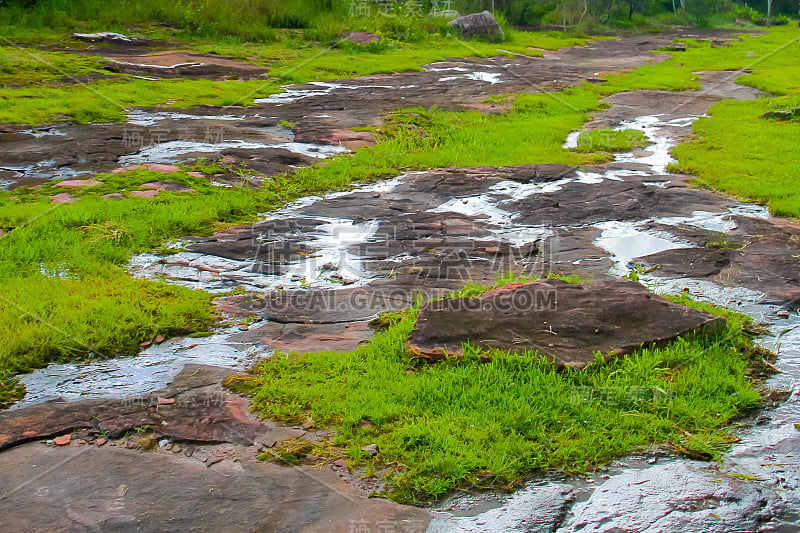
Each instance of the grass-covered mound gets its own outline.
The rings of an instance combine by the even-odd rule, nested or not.
[[[628,151],[632,149],[646,146],[651,143],[642,131],[633,129],[616,130],[612,129],[597,129],[580,133],[578,138],[577,149],[580,152],[592,153],[595,152],[619,152]]]
[[[293,442],[262,456],[278,462],[323,461],[347,456],[351,465],[387,475],[391,490],[388,496],[406,502],[426,501],[461,486],[511,487],[534,470],[584,472],[631,451],[656,444],[671,444],[674,449],[698,458],[714,458],[735,439],[729,432],[731,422],[742,410],[758,405],[760,394],[748,377],[748,359],[755,356],[745,317],[682,297],[679,302],[726,316],[728,329],[713,336],[688,336],[663,348],[649,349],[604,363],[602,358],[580,371],[563,370],[531,353],[492,352],[489,363],[477,350],[465,347],[465,356],[433,364],[414,362],[404,344],[415,324],[415,309],[394,315],[389,328],[368,344],[350,353],[277,354],[255,366],[253,378],[236,385],[252,394],[259,414],[293,425],[311,419],[316,428],[334,427],[336,436],[324,444],[298,446]],[[374,457],[361,449],[376,443],[380,452]],[[476,295],[475,286],[463,295]]]

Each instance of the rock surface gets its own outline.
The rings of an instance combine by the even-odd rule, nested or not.
[[[682,463],[670,462],[640,471],[633,470],[614,477],[598,488],[586,502],[577,504],[572,517],[561,532],[612,533],[623,531],[654,533],[666,531],[717,531],[722,532],[757,531],[775,509],[770,509],[768,491],[764,491],[755,484],[739,481],[712,470],[698,476],[698,471],[706,464],[691,462]],[[643,506],[648,512],[638,512]]]
[[[341,35],[340,40],[355,44],[366,45],[378,41],[382,38],[378,35],[370,32],[358,31],[360,32],[347,32]]]
[[[499,41],[504,39],[505,36],[501,26],[489,11],[481,12],[462,16],[448,22],[449,26],[459,31],[462,36],[466,38],[479,37],[488,38]]]
[[[136,109],[132,112],[128,123],[80,125],[60,123],[52,134],[36,137],[19,125],[0,125],[0,179],[12,186],[41,184],[55,177],[71,176],[76,172],[107,172],[132,163],[164,163],[231,157],[249,168],[270,176],[318,162],[310,147],[286,146],[286,142],[322,144],[332,131],[373,125],[382,114],[394,109],[418,105],[462,109],[478,105],[489,95],[536,90],[547,91],[598,79],[597,73],[630,68],[665,59],[666,55],[649,52],[671,42],[675,34],[637,36],[549,53],[545,58],[516,58],[460,59],[435,64],[435,68],[464,68],[464,76],[443,76],[438,70],[369,76],[332,82],[330,89],[313,84],[291,85],[292,93],[259,100],[256,107],[212,107]],[[262,76],[255,65],[209,54],[185,56],[183,51],[155,49],[163,43],[150,43],[153,49],[116,42],[109,47],[66,50],[72,53],[96,56],[100,49],[105,57],[137,65],[153,65],[159,76],[167,75],[174,65],[230,61],[222,66],[224,76]],[[197,152],[182,152],[171,157],[138,154],[144,148],[159,144],[188,142],[199,144]],[[491,83],[469,76],[469,72],[496,75],[499,83]],[[186,66],[179,75],[202,75],[196,66]],[[293,133],[280,126],[281,120],[296,124]],[[693,34],[717,34],[712,30],[693,30]],[[233,141],[247,147],[231,147]]]
[[[249,414],[249,404],[246,399],[225,391],[219,384],[232,370],[188,364],[168,388],[144,397],[124,399],[96,399],[73,402],[52,401],[17,410],[0,412],[0,450],[29,441],[48,438],[77,430],[90,430],[116,439],[137,427],[151,428],[156,436],[191,442],[253,444],[258,436],[269,431],[269,427]]]
[[[0,485],[3,489],[0,507],[3,531],[62,532],[115,531],[153,533],[172,531],[247,533],[255,531],[276,532],[347,532],[360,525],[376,532],[381,524],[397,524],[397,531],[425,532],[429,518],[427,511],[384,500],[367,498],[363,493],[343,482],[330,468],[290,467],[257,461],[253,448],[233,447],[197,447],[189,456],[164,449],[145,453],[121,447],[72,446],[57,448],[31,443],[0,453]]]
[[[94,43],[117,44],[123,44],[127,46],[142,46],[148,44],[148,41],[123,35],[123,34],[112,32],[99,32],[97,33],[74,33],[70,35],[71,38],[86,42]]]
[[[141,368],[163,377],[177,374],[184,358],[235,355],[213,364],[248,365],[254,360],[237,354],[250,349],[264,357],[265,343],[286,351],[349,350],[371,335],[367,314],[408,305],[414,293],[436,298],[468,281],[492,283],[498,274],[574,273],[597,281],[617,277],[634,263],[660,267],[648,275],[648,283],[716,298],[713,302],[745,310],[756,319],[782,317],[771,325],[784,374],[769,386],[791,389],[800,367],[796,294],[800,235],[796,226],[767,218],[766,210],[685,186],[684,177],[668,174],[669,148],[690,132],[691,122],[722,98],[754,98],[754,90],[734,84],[738,72],[700,73],[703,89],[689,92],[638,91],[614,95],[588,128],[635,124],[655,144],[609,164],[575,168],[543,165],[446,169],[414,173],[368,188],[312,199],[284,211],[276,219],[185,242],[194,251],[157,259],[168,282],[220,291],[243,285],[254,293],[219,302],[220,308],[238,317],[272,313],[282,321],[255,323],[225,338],[169,340],[144,350],[163,350],[163,358],[136,357],[107,368],[96,361],[42,370],[39,384],[60,394],[130,394],[128,386],[151,392],[139,407],[105,399],[70,409],[58,401],[29,413],[34,433],[26,435],[23,418],[9,419],[14,445],[0,454],[0,515],[9,530],[162,530],[165,523],[177,530],[238,531],[346,531],[371,529],[424,530],[427,513],[365,498],[342,480],[348,469],[288,469],[252,461],[259,448],[269,449],[290,438],[325,438],[307,421],[302,428],[277,427],[245,417],[247,404],[234,396],[230,405],[190,411],[191,382],[182,391],[161,389],[165,381],[142,378]],[[31,130],[21,125],[0,125],[0,178],[4,186],[33,185],[58,177],[66,179],[140,163],[169,172],[173,163],[204,157],[271,175],[318,162],[327,150],[373,142],[352,129],[376,124],[387,110],[418,105],[494,112],[482,101],[490,95],[558,89],[667,58],[650,52],[681,38],[730,36],[726,31],[695,28],[653,36],[630,36],[542,54],[542,58],[451,59],[430,65],[423,71],[290,86],[287,93],[260,100],[255,107],[154,108],[132,110],[129,124],[58,125]],[[800,459],[796,458],[800,397],[796,395],[739,432],[743,438],[725,458],[725,466],[766,482],[724,475],[712,465],[670,458],[681,467],[667,467],[654,457],[594,473],[592,478],[536,475],[524,490],[510,496],[497,495],[487,507],[473,493],[446,510],[443,531],[688,531],[797,531]],[[205,59],[118,44],[76,52],[105,57],[194,76]],[[85,445],[100,427],[129,427],[139,419],[153,427],[146,436]],[[341,316],[298,296],[258,307],[258,295],[307,290],[306,283],[341,311]],[[262,76],[240,61],[208,76]],[[43,436],[72,437],[70,446],[58,447],[25,441]],[[179,441],[181,436],[220,437],[225,444]],[[257,186],[223,175],[209,178],[232,185]],[[243,428],[244,439],[228,430]],[[183,416],[201,418],[180,424]],[[190,143],[192,152],[176,150]]]
[[[560,365],[580,368],[595,360],[594,352],[599,352],[605,357],[629,353],[642,346],[662,345],[679,336],[694,332],[710,333],[725,326],[724,319],[706,312],[675,304],[650,292],[639,283],[614,281],[583,284],[569,284],[556,279],[528,283],[512,283],[490,291],[478,298],[445,299],[427,303],[420,310],[416,328],[409,338],[409,347],[416,356],[436,360],[453,355],[462,355],[462,345],[468,343],[478,348],[518,351],[536,351]]]

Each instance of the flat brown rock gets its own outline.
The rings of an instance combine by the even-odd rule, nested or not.
[[[180,171],[180,168],[174,165],[155,163],[146,163],[148,164],[133,165],[117,168],[110,171],[113,174],[117,174],[134,170],[150,170],[166,174]]]
[[[380,526],[398,524],[396,531],[425,531],[431,516],[428,511],[377,498],[368,498],[364,492],[345,482],[332,468],[294,467],[257,461],[254,448],[204,446],[189,456],[159,449],[148,453],[119,446],[77,446],[53,447],[31,442],[0,454],[0,481],[3,491],[0,507],[2,530],[6,532],[75,532],[100,531],[159,533],[164,531],[245,533],[252,532],[347,532],[360,525],[360,531],[391,531]]]
[[[144,191],[132,191],[130,194],[133,196],[135,196],[143,198],[148,198],[150,199],[155,197],[160,191],[158,190],[146,190]]]
[[[446,299],[427,303],[420,311],[416,329],[410,337],[409,346],[417,356],[437,360],[450,355],[462,355],[462,344],[469,343],[479,348],[517,351],[534,350],[561,366],[580,368],[595,360],[594,353],[599,352],[606,357],[629,353],[644,345],[661,345],[681,335],[693,332],[710,332],[725,325],[725,319],[706,312],[676,304],[650,292],[638,283],[617,281],[582,284],[570,284],[557,280],[546,280],[530,283],[513,283],[486,293],[481,298],[461,299]]]
[[[382,38],[378,35],[373,33],[361,31],[355,32],[347,32],[342,34],[340,38],[345,41],[356,44],[364,45],[379,41]]]
[[[371,339],[374,333],[367,322],[356,322],[345,324],[303,324],[291,323],[285,324],[273,322],[257,330],[236,335],[233,340],[258,340],[281,351],[302,353],[317,352],[347,352],[355,350],[359,345]]]
[[[67,187],[71,188],[84,187],[91,187],[98,186],[103,184],[103,182],[92,178],[88,179],[83,179],[65,180],[55,184],[60,187]]]
[[[150,189],[160,191],[165,191],[179,193],[196,192],[195,189],[187,187],[179,183],[169,180],[160,180],[160,181],[145,183],[139,186],[144,189]]]
[[[217,304],[227,313],[240,316],[259,315],[274,323],[331,324],[357,322],[370,319],[385,311],[397,311],[410,307],[419,291],[415,292],[404,287],[386,287],[380,288],[362,287],[329,290],[270,292],[262,296],[244,295],[226,298]]]
[[[120,49],[99,51],[95,49],[91,49],[83,54],[102,55],[106,61],[99,61],[106,69],[115,72],[144,76],[152,76],[160,78],[221,79],[235,78],[240,79],[262,79],[269,72],[268,68],[250,63],[238,58],[178,50],[165,50],[143,53],[129,46]],[[73,53],[82,53],[77,50]],[[116,44],[127,44],[118,42]]]
[[[51,204],[69,204],[74,203],[80,200],[80,198],[71,197],[70,193],[60,193],[50,197],[51,199]]]
[[[25,408],[0,413],[0,450],[30,441],[57,436],[80,430],[90,430],[99,433],[107,432],[109,437],[116,438],[137,427],[149,426],[159,437],[167,437],[179,441],[221,443],[251,444],[269,427],[249,414],[250,404],[245,398],[225,391],[219,384],[232,370],[188,364],[169,387],[145,397],[125,399],[92,399],[73,402],[45,402]]]

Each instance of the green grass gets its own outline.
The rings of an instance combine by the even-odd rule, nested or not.
[[[800,158],[795,148],[800,132],[800,126],[796,121],[780,122],[760,119],[761,114],[769,110],[794,108],[800,104],[800,32],[797,28],[782,27],[760,36],[742,36],[742,40],[732,42],[730,48],[712,48],[709,42],[688,41],[689,50],[661,64],[642,67],[628,74],[608,77],[608,83],[593,88],[601,92],[614,92],[639,88],[674,90],[699,88],[696,72],[708,70],[748,70],[752,73],[738,77],[738,82],[774,95],[749,101],[725,101],[711,107],[708,117],[699,119],[693,126],[694,139],[675,148],[674,154],[679,161],[673,170],[694,175],[694,184],[719,190],[728,194],[768,205],[773,214],[800,218],[800,186],[797,177],[800,173]]]
[[[650,142],[644,133],[640,130],[628,129],[624,130],[604,129],[597,129],[581,133],[578,138],[577,151],[585,153],[604,152],[617,152],[628,151],[634,148],[647,146]]]
[[[767,205],[772,213],[781,216],[800,218],[800,155],[796,149],[797,141],[800,137],[800,122],[794,121],[783,122],[760,119],[760,115],[771,109],[791,108],[800,104],[798,97],[784,97],[761,101],[719,103],[712,108],[710,118],[700,120],[694,127],[696,140],[680,146],[675,150],[680,170],[694,175],[696,184],[713,188],[735,196]]]
[[[4,295],[0,302],[0,372],[24,372],[52,361],[66,361],[92,352],[105,356],[134,352],[138,344],[158,334],[169,335],[205,329],[214,320],[208,294],[161,283],[131,280],[123,268],[132,254],[155,249],[167,240],[184,235],[208,234],[229,224],[251,222],[258,213],[274,209],[300,196],[345,187],[354,181],[392,176],[404,168],[486,164],[530,164],[545,159],[568,163],[592,161],[592,157],[563,150],[560,145],[569,131],[580,127],[588,118],[587,111],[598,108],[597,95],[579,92],[561,97],[528,94],[517,98],[512,111],[500,116],[418,109],[393,114],[379,132],[383,141],[352,156],[339,157],[323,166],[301,169],[294,175],[267,180],[260,190],[219,188],[179,171],[167,177],[198,190],[195,194],[160,194],[153,200],[130,198],[119,201],[101,199],[103,193],[136,191],[142,183],[165,178],[162,174],[144,170],[95,176],[104,185],[77,189],[62,188],[57,181],[38,189],[18,189],[0,194],[0,228],[6,233],[0,240],[0,276],[4,281]],[[48,197],[64,191],[82,199],[76,204],[51,206]],[[203,161],[189,169],[219,170],[218,165]]]
[[[138,343],[157,334],[204,330],[213,319],[208,295],[175,287],[130,280],[122,267],[132,254],[157,248],[166,240],[188,234],[207,234],[226,225],[251,221],[257,213],[273,209],[299,196],[345,187],[354,181],[388,177],[408,168],[545,163],[582,164],[606,160],[607,153],[580,154],[560,147],[569,132],[580,129],[594,111],[603,109],[602,96],[634,88],[686,89],[696,84],[692,70],[739,67],[748,60],[745,51],[754,50],[759,54],[797,34],[786,30],[758,38],[748,38],[730,48],[712,49],[704,43],[664,63],[609,77],[607,83],[572,87],[556,93],[511,96],[511,109],[495,116],[473,112],[455,113],[434,109],[413,109],[392,114],[377,131],[380,142],[351,156],[339,157],[323,166],[301,169],[294,175],[271,180],[259,191],[218,188],[181,173],[169,177],[193,187],[199,192],[191,195],[161,194],[153,200],[131,199],[115,202],[100,199],[100,194],[135,189],[138,184],[164,177],[143,171],[120,175],[101,175],[104,186],[71,192],[84,199],[73,205],[50,206],[46,196],[62,191],[56,183],[39,190],[0,194],[0,228],[6,232],[0,241],[0,272],[8,289],[0,312],[1,324],[0,372],[21,372],[53,360],[66,360],[93,351],[105,354],[130,353]],[[241,97],[233,87],[249,88],[248,82],[206,82],[166,81],[160,86],[141,80],[105,82],[129,101],[164,100],[172,96],[164,87],[174,87],[175,94],[191,88],[195,95],[224,103],[225,99]],[[748,83],[794,90],[791,62],[797,49],[785,47],[788,56],[761,70],[754,67]],[[749,119],[732,110],[731,121],[738,116],[737,127],[748,128],[751,122],[770,131],[769,138],[778,147],[796,138],[796,124],[761,121],[755,117],[761,109],[753,106]],[[766,141],[763,146],[722,143],[714,153],[728,164],[749,153],[763,154],[772,149]],[[51,104],[75,110],[73,87],[36,89],[53,91]],[[788,100],[720,104],[711,118],[698,122],[698,128],[715,122],[717,110],[731,106],[788,105]],[[65,277],[46,277],[43,273],[63,272]],[[785,181],[796,164],[790,159]],[[110,105],[104,113],[119,113],[119,109]],[[697,174],[717,166],[698,166]],[[788,156],[774,152],[774,158],[784,161]],[[219,168],[201,161],[200,168]],[[788,70],[778,75],[771,68]],[[11,109],[4,100],[0,109]],[[29,116],[37,110],[25,108]]]
[[[251,105],[254,98],[266,97],[280,90],[276,83],[261,81],[219,81],[178,79],[153,81],[129,78],[121,78],[114,80],[105,80],[86,84],[55,87],[0,88],[0,123],[7,122],[35,125],[65,119],[78,123],[126,121],[125,110],[134,106],[168,106],[168,102],[173,101],[172,107],[188,107],[201,104],[218,106],[237,105]]]
[[[271,68],[270,79],[261,81],[146,80],[123,76],[85,84],[64,86],[40,86],[64,77],[78,78],[86,74],[102,71],[92,58],[30,48],[0,47],[0,83],[26,86],[0,87],[0,123],[40,124],[57,120],[69,120],[79,123],[125,121],[125,110],[135,106],[189,107],[195,105],[252,105],[254,98],[261,98],[280,91],[281,84],[338,79],[358,76],[422,70],[420,66],[448,58],[506,56],[513,54],[540,56],[541,52],[533,48],[555,48],[585,44],[588,40],[554,32],[534,33],[509,31],[509,41],[499,44],[476,41],[463,41],[444,36],[431,36],[421,43],[387,41],[386,49],[379,53],[316,45],[284,34],[278,43],[209,43],[192,39],[183,46],[197,51],[246,58],[250,61]]]
[[[34,3],[14,0],[7,0],[0,8],[0,34],[12,38],[31,38],[39,43],[43,37],[51,40],[53,31],[114,31],[125,33],[157,32],[176,35],[183,39],[201,39],[216,41],[269,43],[281,40],[283,29],[290,29],[305,36],[306,40],[328,44],[344,31],[371,31],[392,39],[408,42],[423,42],[433,35],[450,35],[452,31],[445,20],[425,16],[432,6],[427,0],[419,3],[419,13],[410,12],[406,3],[397,1],[390,16],[378,15],[378,3],[370,1],[371,16],[352,16],[350,0],[305,0],[298,2],[287,0],[206,0],[202,2],[158,2],[154,0],[133,0],[111,3],[94,0],[39,0]],[[460,9],[484,9],[475,3],[471,6],[463,5]],[[497,12],[499,22],[505,27],[505,16]]]
[[[0,46],[0,84],[5,85],[37,83],[41,84],[56,81],[66,76],[79,77],[100,71],[95,58],[62,52],[41,51],[34,48],[21,48],[10,46]]]
[[[527,95],[517,97],[512,112],[497,116],[418,109],[393,114],[379,132],[383,141],[352,156],[340,157],[323,166],[301,169],[294,175],[269,180],[261,190],[219,188],[181,172],[168,177],[198,190],[194,195],[161,194],[154,199],[103,200],[101,195],[113,192],[137,190],[139,184],[165,178],[162,174],[140,170],[119,175],[107,174],[96,176],[104,185],[68,190],[54,182],[35,190],[22,189],[0,194],[0,228],[7,232],[0,242],[0,275],[5,280],[5,299],[0,301],[0,338],[7,339],[0,348],[0,371],[24,372],[52,361],[64,361],[92,352],[108,356],[135,351],[136,345],[158,334],[169,335],[203,329],[213,320],[209,295],[169,285],[130,280],[123,267],[132,254],[152,250],[171,238],[192,234],[208,234],[229,224],[249,222],[258,214],[277,207],[300,196],[344,187],[355,181],[391,176],[405,168],[492,164],[496,165],[533,163],[543,160],[576,164],[595,160],[591,157],[561,149],[562,138],[588,120],[586,112],[599,106],[596,95],[579,91],[569,96]],[[49,195],[68,191],[82,201],[72,205],[49,206]],[[220,169],[201,161],[200,169]],[[42,273],[60,274],[65,277],[48,277]]]
[[[695,176],[694,184],[720,190],[728,194],[768,205],[771,212],[779,216],[800,217],[800,160],[796,148],[797,140],[800,136],[800,125],[796,121],[782,122],[759,119],[764,112],[777,109],[789,109],[800,105],[800,46],[797,29],[783,27],[759,38],[747,38],[741,43],[735,43],[727,54],[726,68],[750,68],[753,73],[739,78],[740,83],[774,94],[774,97],[742,102],[724,101],[712,107],[707,118],[700,118],[693,127],[695,138],[691,142],[680,145],[673,151],[679,161],[676,169]],[[716,52],[703,48],[696,54],[707,61]],[[752,52],[757,57],[746,57],[746,52]]]
[[[109,192],[138,190],[141,183],[165,178],[163,174],[140,170],[117,175],[97,175],[104,185],[69,191],[82,199],[76,204],[50,206],[48,195],[67,190],[56,183],[34,190],[19,189],[0,194],[0,274],[3,281],[3,293],[0,297],[0,375],[30,371],[51,361],[69,361],[92,353],[101,357],[135,353],[140,342],[148,341],[158,334],[166,336],[206,329],[215,319],[210,295],[161,282],[132,279],[124,268],[132,254],[152,250],[171,238],[191,234],[209,234],[228,225],[252,221],[258,212],[274,209],[299,196],[341,186],[345,183],[321,180],[311,183],[287,177],[272,179],[260,190],[219,188],[179,171],[167,178],[198,189],[194,194],[161,193],[153,199],[104,200],[101,195]],[[0,388],[0,406],[18,395],[15,390],[5,396]]]
[[[355,466],[365,466],[371,471],[387,467],[391,490],[387,496],[407,503],[434,499],[458,487],[511,487],[533,470],[586,471],[636,449],[670,441],[685,452],[704,457],[715,457],[733,441],[727,425],[743,409],[757,405],[760,396],[746,376],[747,361],[743,354],[751,345],[742,328],[745,318],[703,305],[729,317],[729,330],[715,337],[686,337],[662,349],[650,349],[605,363],[598,362],[580,371],[561,370],[530,353],[491,353],[491,362],[485,362],[477,351],[467,346],[464,359],[451,358],[435,365],[414,362],[404,344],[415,323],[415,309],[397,315],[394,324],[368,344],[351,353],[278,354],[254,367],[254,378],[239,385],[252,395],[259,414],[293,424],[311,418],[316,426],[336,428],[336,443],[304,450],[318,458],[337,455],[332,450],[341,449]],[[380,454],[374,459],[360,449],[378,443]],[[682,303],[696,305],[684,297]]]

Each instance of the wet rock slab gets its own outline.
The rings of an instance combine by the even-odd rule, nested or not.
[[[347,532],[360,524],[377,532],[380,524],[394,526],[396,531],[424,532],[430,517],[425,510],[404,506],[385,500],[367,498],[362,492],[344,482],[330,468],[290,467],[257,461],[254,448],[235,447],[199,449],[191,456],[161,451],[143,453],[117,446],[68,446],[56,448],[33,442],[0,454],[0,486],[3,490],[0,506],[2,530],[9,532],[86,532],[90,531],[153,532],[175,531],[243,533],[257,532]]]
[[[342,353],[355,350],[359,345],[368,341],[373,337],[374,332],[367,322],[317,324],[279,323],[269,323],[254,333],[246,332],[236,338],[253,342],[261,342],[283,352],[311,353],[332,351]]]
[[[94,399],[71,402],[52,401],[17,410],[0,413],[0,449],[4,449],[29,441],[47,438],[79,430],[89,430],[99,433],[107,432],[108,437],[117,438],[137,427],[150,427],[158,437],[168,437],[179,441],[198,442],[252,444],[258,436],[268,430],[267,426],[249,415],[249,404],[246,399],[224,390],[219,382],[234,372],[229,369],[188,364],[168,387],[147,396],[122,400],[114,399]]]
[[[256,314],[277,323],[327,324],[353,322],[369,319],[384,311],[398,311],[409,307],[414,304],[415,293],[401,287],[380,289],[365,288],[347,288],[336,290],[326,290],[271,292],[261,295],[245,295],[224,299],[224,309],[247,315]]]
[[[513,283],[486,293],[481,298],[463,299],[447,299],[427,303],[420,311],[416,330],[410,335],[409,346],[417,356],[437,360],[450,355],[462,355],[462,344],[469,343],[480,348],[516,351],[535,350],[562,366],[580,368],[595,360],[594,353],[599,352],[607,356],[629,353],[644,345],[661,345],[681,335],[693,332],[711,332],[725,326],[724,319],[706,312],[675,304],[660,296],[651,293],[638,283],[617,281],[582,284],[569,284],[556,279],[530,283]]]
[[[622,531],[654,533],[668,531],[698,532],[703,531],[725,532],[770,531],[774,529],[761,527],[775,511],[769,501],[773,491],[763,489],[756,484],[738,481],[697,462],[670,462],[644,470],[632,470],[611,479],[598,488],[586,502],[577,505],[571,518],[559,532],[613,533]]]
[[[0,414],[0,468],[0,514],[3,531],[215,531],[238,532],[265,531],[348,531],[358,524],[375,529],[380,524],[393,524],[399,530],[425,531],[430,515],[424,510],[402,506],[386,500],[369,499],[364,491],[343,481],[332,468],[293,467],[257,461],[258,450],[271,448],[291,438],[323,438],[299,428],[284,427],[249,416],[249,400],[226,392],[219,382],[232,373],[229,369],[189,364],[170,386],[149,396],[127,400],[89,400],[70,403],[50,402]],[[113,441],[138,426],[148,426],[147,438]],[[53,447],[34,441],[56,436]],[[87,443],[83,434],[105,435]]]
[[[641,262],[651,267],[657,267],[658,274],[678,277],[707,278],[725,285],[750,287],[764,292],[769,299],[779,301],[797,301],[800,297],[800,257],[797,252],[797,243],[800,239],[800,227],[791,222],[764,220],[736,216],[731,218],[735,228],[724,234],[708,231],[685,232],[685,236],[699,244],[700,248],[665,251],[643,257]]]

